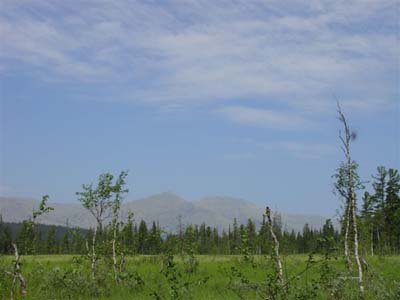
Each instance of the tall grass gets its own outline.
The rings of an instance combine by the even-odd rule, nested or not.
[[[136,256],[127,258],[126,271],[121,276],[121,283],[117,285],[113,279],[112,261],[100,260],[97,281],[92,281],[90,271],[90,262],[85,258],[66,255],[38,256],[23,256],[22,261],[22,268],[28,284],[28,294],[24,299],[83,299],[249,299],[268,299],[267,279],[273,275],[273,263],[269,258],[262,256],[254,256],[253,263],[244,262],[241,256],[195,256],[198,263],[197,267],[189,272],[186,264],[187,257],[169,257],[169,263],[163,256]],[[289,287],[288,299],[359,299],[357,280],[351,279],[357,275],[347,273],[343,260],[333,258],[326,262],[322,256],[309,257],[304,255],[283,256],[284,275]],[[396,256],[369,257],[369,268],[366,272],[366,288],[365,299],[400,299],[400,257]],[[10,299],[11,278],[4,273],[11,263],[12,257],[0,257],[0,299]],[[21,296],[16,295],[15,299],[22,299]],[[167,266],[172,261],[173,266]]]

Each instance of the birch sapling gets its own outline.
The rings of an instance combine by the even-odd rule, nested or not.
[[[338,103],[338,109],[339,119],[344,128],[344,133],[339,132],[339,138],[341,142],[341,148],[345,156],[345,160],[337,170],[337,172],[334,176],[336,179],[335,187],[340,196],[345,200],[345,219],[346,223],[345,234],[345,257],[350,267],[350,257],[349,248],[350,234],[352,232],[352,237],[354,256],[357,265],[359,288],[361,295],[364,291],[363,280],[363,274],[361,262],[359,254],[359,241],[357,223],[357,218],[356,191],[364,188],[357,172],[358,164],[352,159],[350,150],[351,148],[351,142],[356,139],[356,134],[350,130],[346,119]]]
[[[114,176],[109,173],[104,173],[99,176],[97,186],[94,188],[92,184],[84,185],[82,187],[84,191],[75,193],[79,196],[79,201],[81,202],[83,207],[89,211],[95,219],[96,223],[92,239],[91,252],[89,255],[91,259],[92,267],[92,278],[96,279],[97,261],[98,256],[96,253],[97,242],[99,234],[103,234],[103,222],[112,215],[113,237],[112,242],[113,264],[115,272],[115,277],[117,276],[116,259],[117,226],[120,207],[123,194],[128,192],[128,190],[124,189],[125,179],[127,175],[127,171],[122,171],[114,184],[113,183]]]
[[[127,175],[127,172],[121,172],[115,184],[112,189],[112,193],[114,193],[114,198],[112,204],[112,228],[113,232],[112,247],[112,254],[114,275],[114,279],[117,284],[119,281],[119,275],[121,271],[125,259],[122,251],[121,253],[121,261],[118,266],[117,253],[117,245],[119,229],[120,222],[119,221],[119,214],[122,202],[123,195],[128,192],[128,189],[124,189],[125,183],[126,185],[125,179]]]

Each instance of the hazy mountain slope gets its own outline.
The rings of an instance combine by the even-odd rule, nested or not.
[[[236,218],[239,223],[246,223],[249,218],[253,220],[258,224],[262,222],[262,215],[265,208],[262,208],[248,201],[241,199],[230,197],[207,197],[194,202],[197,207],[207,207],[219,216],[222,216],[228,220],[228,224],[232,224],[233,219]],[[307,222],[311,228],[318,228],[322,227],[326,219],[325,217],[314,215],[291,214],[281,213],[283,228],[289,230],[293,229],[300,232]]]
[[[136,221],[142,219],[147,222],[158,221],[165,230],[175,230],[178,228],[179,220],[179,216],[181,216],[181,220],[183,224],[200,224],[204,222],[215,225],[219,222],[218,216],[212,211],[195,206],[192,202],[187,201],[177,195],[170,193],[163,193],[155,195],[149,197],[125,203],[123,207],[124,214],[126,214],[130,211],[134,212]]]
[[[126,202],[122,207],[121,213],[124,220],[128,215],[129,211],[133,212],[136,221],[144,220],[148,223],[154,221],[158,221],[162,228],[168,231],[175,231],[178,227],[180,215],[183,224],[200,224],[204,222],[208,225],[220,228],[226,228],[231,224],[236,217],[239,223],[246,223],[249,218],[253,220],[258,224],[261,222],[262,218],[263,209],[250,202],[232,197],[209,197],[192,202],[186,200],[172,193],[162,193],[145,198]],[[65,225],[88,228],[94,224],[93,217],[77,203],[70,204],[62,203],[50,203],[55,210],[40,218],[38,221],[44,224]],[[31,199],[27,199],[7,197],[0,197],[0,212],[5,222],[19,222],[30,217],[33,209],[38,206],[39,201]],[[320,216],[286,214],[282,214],[282,223],[285,229],[300,231],[306,222],[313,228],[321,227],[325,219]]]
[[[5,222],[18,222],[24,219],[29,218],[32,214],[33,209],[36,207],[38,202],[36,200],[27,198],[2,197],[0,197],[0,213],[2,217]]]
[[[194,202],[197,207],[207,208],[217,214],[217,215],[226,219],[231,223],[235,217],[239,223],[246,223],[249,218],[256,220],[262,219],[263,210],[252,203],[241,199],[230,197],[207,197]]]
[[[51,203],[50,205],[55,209],[44,216],[39,217],[38,222],[45,224],[57,225],[64,226],[68,223],[69,226],[75,226],[84,228],[88,228],[92,224],[94,224],[89,213],[80,206],[80,204],[74,203],[69,204],[61,203]],[[39,200],[11,197],[0,197],[0,212],[5,222],[20,222],[31,217],[33,210],[38,208],[39,204]]]

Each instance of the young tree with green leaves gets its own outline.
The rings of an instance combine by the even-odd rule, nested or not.
[[[117,225],[119,212],[123,195],[129,191],[125,187],[125,179],[127,175],[127,171],[122,171],[114,183],[114,176],[109,173],[104,173],[99,176],[97,185],[93,187],[93,184],[86,184],[82,185],[83,191],[75,193],[79,196],[79,200],[84,208],[88,210],[92,215],[95,218],[96,224],[94,228],[91,245],[91,250],[88,254],[91,260],[92,279],[95,279],[96,275],[97,263],[98,255],[96,250],[97,246],[97,240],[98,236],[102,237],[103,233],[103,228],[105,220],[112,216],[112,222],[113,232],[115,232]],[[113,239],[113,257],[115,253],[115,239]]]
[[[111,207],[112,209],[112,220],[111,225],[113,234],[112,243],[112,254],[114,274],[114,279],[118,284],[119,280],[119,275],[122,265],[125,260],[123,254],[122,255],[119,264],[117,258],[117,247],[121,248],[121,244],[117,245],[118,239],[118,235],[119,229],[122,224],[119,220],[119,215],[122,202],[124,194],[128,193],[129,190],[125,188],[126,183],[125,178],[126,180],[127,172],[122,171],[118,177],[115,183],[111,188],[109,192],[114,195],[112,199]]]

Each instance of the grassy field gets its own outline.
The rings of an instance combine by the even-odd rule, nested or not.
[[[109,261],[100,261],[95,285],[91,279],[89,262],[86,258],[64,255],[55,255],[51,256],[26,256],[22,258],[22,269],[28,285],[28,296],[23,299],[265,299],[272,289],[267,283],[273,282],[272,263],[269,257],[255,256],[253,262],[245,262],[242,258],[233,256],[196,256],[198,265],[193,272],[188,271],[188,258],[175,257],[173,266],[166,271],[162,256],[143,256],[129,257],[119,285],[114,284],[112,268]],[[289,299],[358,299],[357,279],[351,277],[356,275],[346,273],[342,258],[326,261],[316,255],[311,262],[307,256],[293,255],[283,258],[286,282],[289,282]],[[369,266],[365,273],[366,299],[400,299],[400,257],[368,257]],[[4,299],[10,299],[11,276],[0,274],[0,296]],[[0,258],[2,273],[11,263],[12,257]]]

